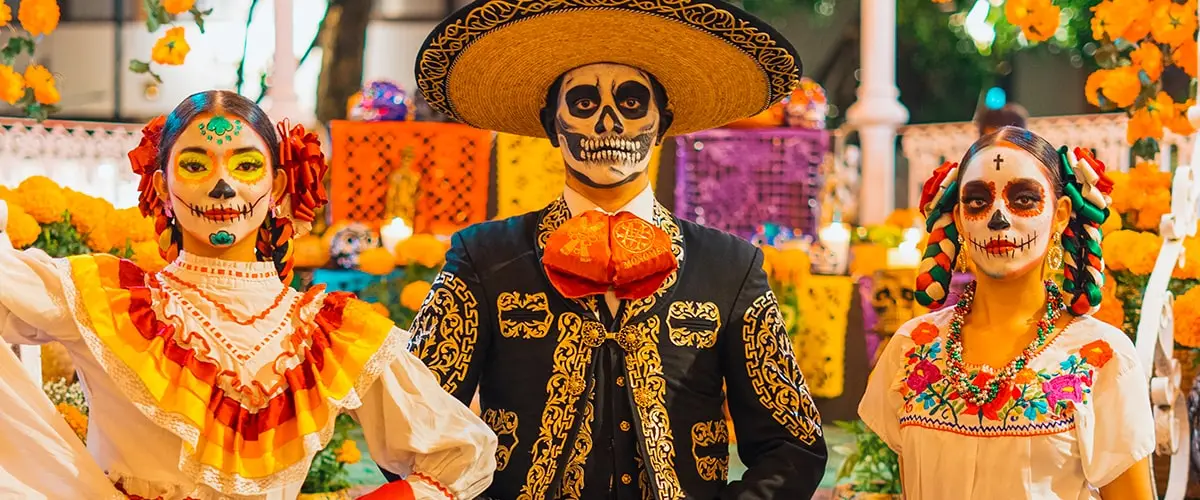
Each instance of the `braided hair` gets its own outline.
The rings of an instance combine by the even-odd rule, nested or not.
[[[207,113],[233,115],[247,123],[253,131],[261,137],[268,147],[272,167],[278,173],[281,157],[280,137],[275,126],[265,112],[252,101],[234,92],[219,90],[212,90],[194,94],[183,100],[165,119],[157,147],[155,163],[165,177],[170,172],[167,167],[171,150],[182,133],[198,116]],[[291,241],[295,231],[288,217],[274,215],[274,210],[269,212],[258,232],[256,251],[257,260],[273,262],[281,280],[286,284],[291,282],[293,267],[292,259],[293,253]],[[159,212],[155,222],[160,252],[168,262],[177,258],[182,246],[182,234],[172,213]]]
[[[1002,143],[1016,147],[1030,154],[1043,166],[1057,199],[1066,196],[1070,199],[1072,209],[1070,219],[1062,237],[1064,256],[1064,290],[1069,296],[1066,302],[1072,314],[1083,315],[1097,311],[1102,295],[1104,261],[1101,250],[1102,235],[1100,227],[1109,215],[1106,187],[1101,185],[1104,166],[1088,152],[1078,148],[1072,151],[1064,147],[1056,149],[1043,138],[1027,130],[1015,127],[1004,127],[982,137],[971,146],[958,164],[946,163],[925,183],[921,208],[926,217],[926,227],[930,234],[917,279],[916,299],[926,307],[939,308],[946,302],[954,264],[960,255],[959,232],[954,221],[954,212],[959,200],[959,186],[963,172],[957,165],[966,165],[984,149]]]

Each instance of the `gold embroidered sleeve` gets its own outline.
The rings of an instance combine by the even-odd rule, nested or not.
[[[722,494],[722,498],[811,498],[823,476],[827,455],[819,414],[797,362],[792,342],[780,311],[778,301],[770,289],[762,266],[761,252],[756,250],[757,255],[738,296],[731,318],[722,335],[725,339],[723,349],[728,405],[738,439],[738,452],[742,461],[750,466],[741,479],[730,484]]]
[[[443,269],[436,278],[411,327],[412,338],[409,348],[433,373],[443,388],[465,404],[470,404],[476,390],[482,358],[479,354],[486,351],[487,336],[481,328],[486,328],[487,307],[479,300],[483,294],[482,287],[472,267],[460,237],[456,235]]]

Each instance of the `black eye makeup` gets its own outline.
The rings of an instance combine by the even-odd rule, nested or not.
[[[969,220],[979,220],[985,217],[989,212],[995,201],[995,183],[978,180],[974,180],[967,183],[963,186],[960,195],[960,202],[963,206],[964,214]]]
[[[1035,217],[1043,213],[1045,206],[1045,195],[1042,185],[1033,179],[1025,178],[1010,180],[1004,188],[1004,198],[1010,210],[1014,215],[1024,217]]]

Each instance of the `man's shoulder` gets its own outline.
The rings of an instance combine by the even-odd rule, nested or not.
[[[680,229],[685,241],[685,249],[689,256],[694,255],[702,255],[707,258],[720,259],[732,264],[744,262],[748,265],[755,257],[758,251],[757,247],[745,239],[724,231],[677,218]]]
[[[534,237],[533,231],[537,224],[539,212],[531,212],[525,214],[473,224],[457,232],[454,237],[454,244],[463,246],[474,259],[497,257],[509,257],[532,249]]]

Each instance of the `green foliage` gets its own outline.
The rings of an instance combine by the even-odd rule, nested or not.
[[[899,459],[896,454],[873,432],[861,421],[848,422],[838,421],[833,424],[855,437],[855,443],[852,448],[848,445],[846,450],[838,450],[846,453],[845,461],[839,470],[835,482],[840,484],[845,480],[852,485],[855,492],[864,493],[901,494]]]
[[[418,281],[432,282],[437,275],[438,269],[424,267],[417,264],[411,264],[403,269],[398,278],[383,279],[365,288],[358,296],[363,300],[368,302],[382,304],[388,309],[389,317],[396,325],[405,328],[412,324],[416,311],[404,307],[401,303],[402,290],[409,284]]]
[[[42,250],[52,257],[58,258],[92,253],[92,251],[88,246],[84,237],[74,227],[71,223],[71,216],[69,212],[65,212],[62,221],[41,225],[42,231],[32,246]]]
[[[336,456],[336,451],[346,440],[350,439],[350,432],[358,425],[349,415],[343,414],[337,417],[333,436],[325,448],[319,452],[315,456],[306,478],[302,486],[301,493],[326,493],[344,490],[351,486],[346,471],[346,464],[339,462]]]

